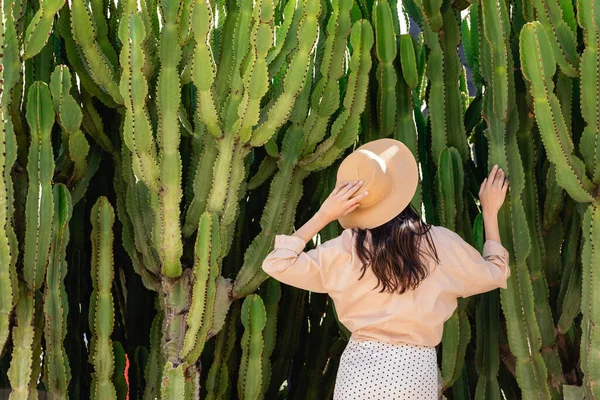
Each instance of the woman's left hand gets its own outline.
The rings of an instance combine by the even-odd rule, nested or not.
[[[369,194],[368,192],[364,192],[357,196],[353,197],[363,184],[362,180],[361,181],[347,182],[339,184],[332,192],[322,205],[318,212],[319,216],[323,218],[328,222],[336,220],[350,213],[360,206],[360,201]]]

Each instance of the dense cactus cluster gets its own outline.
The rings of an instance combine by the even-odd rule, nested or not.
[[[278,233],[288,233],[312,215],[334,185],[337,160],[356,145],[385,136],[403,141],[419,160],[422,179],[412,204],[429,223],[447,226],[481,251],[485,237],[477,199],[478,186],[492,166],[498,163],[509,175],[510,191],[500,216],[501,237],[511,256],[512,273],[507,289],[459,301],[457,311],[446,324],[440,351],[441,388],[454,399],[523,399],[600,398],[600,308],[596,246],[600,241],[600,160],[600,113],[597,8],[592,0],[431,1],[277,0],[126,0],[2,0],[0,18],[0,389],[9,388],[11,399],[30,399],[43,392],[50,398],[314,399],[332,397],[338,362],[350,334],[337,320],[334,304],[326,295],[301,291],[269,280],[260,267]],[[342,231],[336,222],[322,230],[319,241],[331,239]]]

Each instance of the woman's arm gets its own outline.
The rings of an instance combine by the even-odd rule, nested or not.
[[[498,213],[505,199],[508,188],[508,182],[503,171],[496,165],[492,170],[488,178],[485,179],[481,186],[479,194],[482,210],[486,240],[490,240],[501,243],[498,221]]]
[[[367,191],[355,197],[351,197],[362,187],[363,181],[353,181],[339,184],[321,206],[319,210],[314,216],[295,232],[294,236],[298,236],[306,243],[316,235],[328,224],[353,211],[360,206],[360,202],[368,193]]]

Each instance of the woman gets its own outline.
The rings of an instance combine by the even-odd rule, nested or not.
[[[300,288],[330,295],[335,304],[339,319],[353,334],[341,358],[334,394],[334,400],[393,399],[438,399],[438,373],[435,348],[441,341],[444,322],[452,315],[457,306],[457,298],[470,296],[506,286],[510,272],[508,264],[509,255],[500,242],[497,214],[505,198],[508,185],[503,171],[496,166],[481,186],[479,195],[484,219],[486,239],[482,255],[451,230],[423,223],[409,205],[416,190],[418,179],[417,163],[409,150],[401,143],[387,138],[364,145],[345,159],[338,170],[336,187],[315,215],[291,236],[277,235],[274,250],[264,261],[263,268],[269,275],[282,282]],[[317,246],[314,250],[303,252],[306,243],[328,224],[337,219],[345,229],[339,237]]]

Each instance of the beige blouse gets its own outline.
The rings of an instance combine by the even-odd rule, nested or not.
[[[320,245],[307,252],[303,252],[306,243],[299,237],[279,235],[275,241],[275,248],[264,261],[263,268],[266,273],[284,283],[303,289],[321,293],[328,293],[334,301],[339,319],[352,333],[352,337],[357,340],[372,340],[428,346],[435,346],[441,342],[444,321],[450,318],[457,306],[457,298],[470,296],[499,288],[506,288],[507,280],[510,275],[508,252],[500,243],[488,240],[484,245],[483,256],[454,232],[442,227],[433,226],[431,232],[440,262],[437,266],[430,260],[430,273],[415,290],[409,290],[403,294],[391,293],[381,293],[377,285],[377,278],[368,267],[363,279],[359,280],[362,265],[355,250],[352,230],[346,230],[338,237]]]

